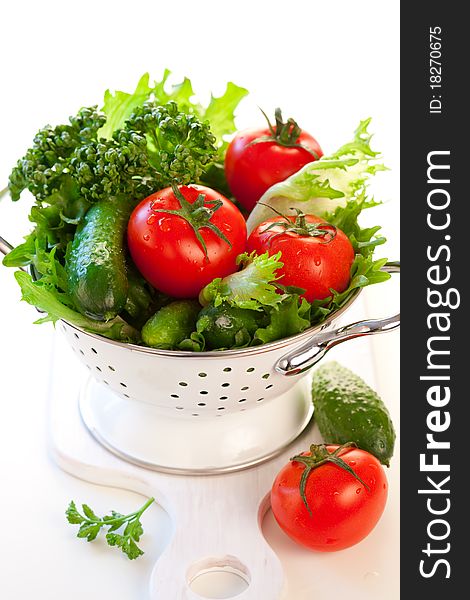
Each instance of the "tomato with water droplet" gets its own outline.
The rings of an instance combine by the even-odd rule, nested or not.
[[[386,504],[388,487],[384,469],[378,460],[369,453],[355,447],[341,450],[338,455],[357,476],[333,462],[325,462],[310,470],[306,480],[304,499],[301,490],[301,480],[306,467],[303,463],[293,459],[280,470],[273,484],[271,492],[271,505],[274,516],[280,526],[289,537],[301,545],[314,550],[326,552],[340,550],[354,545],[362,540],[374,529],[382,514]],[[327,445],[326,450],[330,455],[340,447],[336,445]],[[309,457],[312,453],[308,452],[300,455]]]
[[[166,188],[153,194],[139,203],[132,213],[128,224],[127,235],[129,251],[134,262],[145,279],[158,290],[176,298],[197,298],[201,289],[215,278],[227,276],[238,269],[236,257],[245,251],[246,239],[246,225],[244,217],[236,206],[221,194],[205,186],[190,185]]]
[[[325,220],[315,215],[302,215],[301,217],[289,216],[275,216],[257,226],[248,237],[247,252],[256,251],[257,255],[267,252],[271,255],[281,252],[281,260],[284,265],[277,273],[280,277],[279,283],[285,286],[294,286],[305,290],[303,296],[310,302],[331,297],[331,288],[339,293],[346,290],[350,281],[350,270],[355,257],[354,249],[349,239],[343,231],[325,222]]]

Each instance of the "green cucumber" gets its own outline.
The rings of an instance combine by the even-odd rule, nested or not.
[[[240,347],[247,345],[252,339],[255,332],[259,327],[264,314],[254,310],[230,306],[224,303],[218,306],[209,305],[202,309],[199,315],[196,328],[198,333],[202,334],[204,338],[208,349],[216,349]]]
[[[192,332],[195,330],[197,317],[201,308],[199,302],[195,300],[176,300],[165,306],[156,312],[147,322],[143,327],[141,333],[144,344],[151,347],[165,349],[173,349],[182,341],[190,337]]]
[[[97,202],[87,212],[81,225],[77,228],[67,260],[68,290],[78,310],[83,314],[94,319],[107,321],[117,316],[125,307],[128,294],[128,282],[124,244],[125,231],[132,206],[127,200],[114,198],[114,199]]]
[[[396,434],[388,410],[376,392],[372,389],[358,376],[348,369],[335,362],[330,362],[321,366],[314,372],[312,384],[312,394],[315,418],[325,443],[343,444],[349,442],[354,442],[360,448],[369,452],[378,458],[382,464],[389,465],[393,453]]]

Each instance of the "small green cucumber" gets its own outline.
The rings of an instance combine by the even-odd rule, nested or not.
[[[381,463],[388,466],[393,453],[396,434],[388,410],[376,392],[372,389],[358,376],[351,371],[336,362],[330,362],[320,366],[314,373],[312,384],[312,396],[314,407],[314,415],[324,442],[338,444],[353,442],[360,448],[369,452],[378,458]]]
[[[189,337],[195,330],[197,318],[201,307],[198,301],[194,300],[176,300],[165,306],[156,312],[144,325],[141,333],[144,344],[153,348],[171,349],[175,348],[180,342]]]
[[[125,307],[128,294],[128,283],[124,245],[124,238],[128,220],[132,207],[128,200],[115,198],[98,202],[91,207],[86,214],[81,225],[77,228],[67,260],[67,267],[69,293],[80,312],[94,319],[107,321],[118,315]]]
[[[197,323],[197,332],[203,334],[208,349],[217,349],[239,347],[246,345],[251,341],[255,332],[260,326],[260,321],[264,315],[254,310],[228,306],[224,303],[216,307],[210,304],[201,310]]]

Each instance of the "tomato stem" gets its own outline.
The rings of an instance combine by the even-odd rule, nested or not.
[[[270,242],[277,237],[287,232],[291,232],[301,236],[315,237],[328,236],[322,243],[327,244],[331,242],[336,236],[337,232],[337,227],[326,222],[312,223],[306,220],[307,215],[297,208],[290,208],[297,213],[293,221],[287,216],[271,206],[261,202],[257,203],[269,208],[284,219],[283,221],[276,221],[268,225],[262,232],[262,234],[278,226],[284,229],[270,238]]]
[[[203,249],[206,259],[208,259],[207,246],[199,230],[205,227],[211,230],[231,247],[231,243],[225,235],[215,224],[210,221],[213,215],[223,204],[222,200],[210,200],[211,206],[205,206],[205,194],[199,193],[194,203],[190,203],[184,196],[178,186],[173,182],[171,186],[176,199],[180,202],[180,209],[173,210],[167,209],[152,209],[156,212],[160,212],[177,215],[184,219],[190,225]]]
[[[335,464],[349,473],[354,477],[370,492],[369,487],[339,455],[346,450],[357,448],[357,445],[353,442],[347,442],[336,449],[333,453],[329,453],[324,443],[319,445],[313,444],[310,447],[310,454],[298,454],[289,460],[301,463],[305,467],[300,480],[299,489],[303,502],[311,516],[314,516],[306,498],[306,485],[309,476],[313,470],[328,462]]]
[[[250,146],[262,142],[275,142],[280,145],[285,147],[300,148],[305,150],[311,154],[315,160],[319,159],[318,154],[314,151],[306,146],[298,142],[300,136],[303,131],[293,118],[288,118],[286,123],[283,121],[280,107],[275,109],[275,126],[274,128],[265,112],[260,107],[260,109],[268,124],[270,135],[261,136],[250,142]]]

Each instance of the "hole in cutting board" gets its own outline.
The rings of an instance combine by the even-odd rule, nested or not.
[[[199,596],[204,599],[217,600],[229,599],[234,598],[243,592],[249,587],[250,577],[248,570],[239,560],[234,557],[225,557],[220,559],[212,558],[204,559],[193,564],[188,571],[187,579],[190,589]]]

